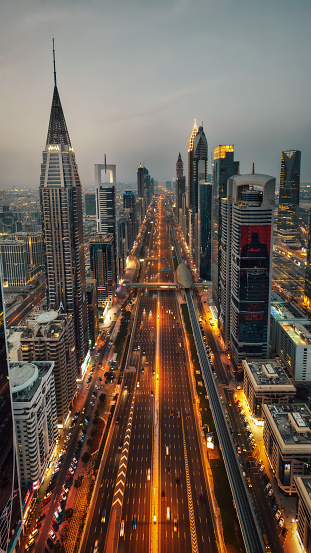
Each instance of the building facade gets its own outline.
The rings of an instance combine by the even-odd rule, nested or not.
[[[280,236],[287,242],[295,242],[299,237],[299,208],[300,186],[300,174],[301,152],[297,150],[282,151],[279,200],[278,219],[277,229]]]
[[[18,460],[16,436],[16,431],[14,423],[13,408],[11,397],[11,387],[12,383],[9,379],[9,374],[8,351],[6,341],[6,334],[4,302],[2,283],[2,268],[0,259],[0,373],[1,391],[0,414],[1,419],[0,434],[0,442],[2,445],[2,451],[0,457],[0,475],[1,483],[0,506],[0,550],[6,553],[10,549],[12,552],[20,534],[22,526],[22,504],[18,471]]]
[[[181,228],[182,228],[182,198],[185,193],[186,189],[186,181],[185,177],[183,173],[184,169],[184,164],[182,160],[180,152],[179,153],[178,159],[176,163],[176,217]]]
[[[278,339],[276,346],[277,353],[285,364],[287,368],[290,372],[295,382],[311,382],[311,322],[305,319],[299,320],[291,321],[282,321],[278,323],[279,328]]]
[[[275,188],[275,178],[266,175],[250,174],[231,177],[228,181],[227,198],[221,199],[222,209],[221,270],[220,276],[221,288],[221,306],[220,327],[223,340],[230,349],[232,362],[235,370],[242,369],[242,360],[248,357],[263,359],[269,357],[269,334],[272,270],[273,225]]]
[[[222,220],[221,213],[221,200],[226,197],[227,191],[227,182],[229,178],[239,173],[239,162],[234,160],[234,145],[220,145],[214,148],[213,158],[212,177],[213,196],[212,213],[212,288],[213,302],[217,312],[219,320],[220,314],[220,276],[221,254]]]
[[[94,349],[98,334],[98,311],[97,288],[97,284],[96,279],[87,279],[86,284],[87,297],[88,307],[88,320],[89,328],[90,344]]]
[[[11,363],[9,371],[12,389],[12,398],[18,448],[19,470],[21,485],[24,490],[35,489],[39,487],[55,447],[58,435],[57,426],[56,401],[52,361],[30,363],[24,362]]]
[[[308,219],[308,231],[307,254],[307,260],[305,278],[304,298],[304,302],[309,308],[311,304],[311,204],[309,208]]]
[[[27,257],[27,250],[25,240],[9,240],[0,240],[0,254],[3,270],[4,286],[15,287],[21,287],[26,286],[29,280]]]
[[[77,365],[79,374],[84,371],[84,362],[88,353],[88,333],[85,266],[84,255],[84,244],[82,219],[82,191],[74,152],[70,140],[56,83],[56,77],[54,72],[54,90],[46,146],[43,152],[43,161],[41,166],[40,189],[39,188],[42,218],[45,270],[46,270],[47,302],[49,308],[57,310],[61,307],[65,313],[73,317],[75,329]]]
[[[116,205],[116,165],[99,164],[95,164],[95,175],[96,197],[97,223],[97,232],[101,234],[108,234],[113,237],[114,273],[114,278],[118,278],[118,247],[117,228]],[[107,183],[103,181],[103,171],[105,171],[105,175],[108,173]]]
[[[295,480],[298,497],[298,511],[297,530],[303,549],[307,553],[311,553],[311,476],[297,476]]]
[[[264,421],[264,427],[263,436],[264,444],[269,461],[274,473],[275,478],[280,489],[285,495],[291,495],[296,492],[296,486],[295,477],[300,476],[309,475],[311,471],[311,412],[306,404],[289,403],[291,404],[278,405],[274,404],[269,405],[265,404],[262,406]]]

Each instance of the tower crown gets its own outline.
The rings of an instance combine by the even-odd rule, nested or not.
[[[54,89],[51,110],[48,131],[46,144],[61,144],[66,145],[71,147],[71,143],[60,99],[57,87],[56,80],[55,56],[54,45],[54,38],[53,41],[53,58],[54,80]]]

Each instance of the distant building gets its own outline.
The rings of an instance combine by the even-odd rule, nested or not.
[[[116,290],[115,258],[114,247],[114,237],[110,234],[99,234],[91,240],[89,245],[90,249],[90,269],[92,276],[97,282],[97,289],[98,307],[104,308],[107,301],[112,301]]]
[[[207,280],[211,280],[211,240],[212,206],[212,184],[204,182],[199,184],[200,196],[200,217],[199,221],[200,237],[200,278]]]
[[[113,237],[114,273],[116,280],[118,276],[118,250],[117,229],[116,206],[116,165],[99,164],[95,164],[96,203],[97,215],[97,232],[101,234],[109,234]],[[103,182],[103,171],[108,172],[108,182]]]
[[[186,185],[186,181],[185,177],[183,173],[184,168],[184,164],[182,160],[180,152],[179,153],[178,159],[176,163],[176,216],[180,226],[182,228],[183,225],[182,220],[182,197],[185,193]]]
[[[227,196],[221,200],[222,217],[221,262],[220,282],[221,286],[221,304],[220,327],[222,336],[226,346],[230,347],[231,357],[235,370],[242,368],[242,360],[248,357],[255,359],[269,358],[269,334],[272,270],[272,250],[275,186],[275,178],[266,175],[250,174],[248,175],[237,175],[228,179]]]
[[[309,208],[308,221],[308,231],[307,254],[307,260],[305,278],[304,301],[308,308],[309,307],[311,306],[311,204]]]
[[[73,319],[72,315],[61,314],[53,310],[39,313],[35,318],[27,320],[27,325],[22,333],[20,340],[22,362],[29,362],[53,360],[54,364],[53,371],[55,381],[55,385],[57,416],[57,423],[60,428],[64,427],[70,411],[77,387],[76,380],[78,375],[77,370],[77,364],[75,352],[75,337]]]
[[[228,179],[239,172],[239,162],[234,160],[234,145],[220,145],[214,148],[212,178],[213,194],[212,217],[212,280],[213,284],[212,289],[213,299],[214,305],[217,311],[219,320],[220,314],[220,279],[221,249],[222,224],[221,209],[221,200],[227,196],[227,183]]]
[[[85,212],[87,216],[95,216],[96,214],[96,197],[95,193],[86,193],[85,196]]]
[[[132,226],[128,210],[123,210],[118,219],[118,237],[119,245],[118,243],[119,259],[119,274],[121,278],[125,270],[126,266],[126,260],[132,247],[134,242],[132,232]]]
[[[90,341],[91,347],[94,347],[97,339],[98,333],[98,312],[97,289],[97,285],[96,279],[87,279],[86,284],[86,288],[88,308],[88,317],[89,331]]]
[[[24,489],[35,489],[39,487],[55,447],[58,435],[57,423],[55,389],[53,371],[54,361],[47,361],[43,362],[19,362],[10,364],[10,378],[12,389],[12,397],[18,448],[19,470],[21,484]]]
[[[12,287],[21,287],[26,286],[29,280],[26,244],[24,240],[0,240],[0,256],[2,261],[3,271],[4,285]]]
[[[300,172],[301,152],[297,150],[282,151],[279,200],[278,219],[277,229],[278,233],[285,242],[296,242],[299,238],[299,208],[300,186]]]
[[[306,404],[301,404],[294,403],[290,404],[280,405],[273,404],[269,405],[265,404],[262,407],[264,419],[264,427],[263,436],[265,448],[269,461],[274,473],[275,478],[280,489],[285,495],[291,495],[297,492],[296,487],[295,477],[309,475],[311,471],[311,412]]]
[[[289,400],[295,397],[296,391],[295,387],[278,361],[273,360],[242,361],[244,372],[244,382],[243,387],[245,396],[248,402],[251,411],[255,419],[259,420],[263,418],[262,411],[262,404],[287,404]]]
[[[16,429],[14,424],[13,407],[11,398],[12,388],[12,383],[9,377],[8,354],[6,340],[6,333],[4,303],[2,284],[2,268],[0,259],[0,371],[1,391],[0,414],[1,419],[0,432],[0,442],[2,446],[2,453],[0,456],[0,480],[1,484],[0,505],[0,550],[6,553],[13,550],[21,532],[22,526],[22,506],[21,495],[17,464],[18,462],[17,458],[18,452],[16,440]]]
[[[311,476],[296,476],[295,479],[296,488],[298,496],[298,511],[297,530],[301,544],[302,544],[303,548],[307,553],[311,552]]]
[[[137,178],[138,198],[142,198],[143,210],[143,216],[145,216],[146,211],[151,201],[152,197],[154,193],[154,178],[152,180],[146,167],[140,165],[137,172]]]

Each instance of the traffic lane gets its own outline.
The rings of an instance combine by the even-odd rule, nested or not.
[[[128,373],[126,375],[124,384],[129,388],[123,392],[125,400],[122,399],[117,416],[119,416],[119,424],[114,425],[112,437],[107,456],[105,467],[100,485],[100,492],[96,500],[93,517],[90,525],[88,538],[86,547],[86,551],[90,550],[94,545],[94,535],[98,539],[101,547],[104,547],[108,525],[111,512],[111,506],[120,459],[121,451],[118,444],[123,443],[126,430],[128,417],[130,412],[132,396],[135,382],[135,375]],[[106,508],[106,525],[100,525],[101,514]]]

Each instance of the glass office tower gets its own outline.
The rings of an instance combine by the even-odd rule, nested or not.
[[[227,191],[227,179],[239,172],[239,162],[234,160],[234,145],[220,145],[214,148],[214,156],[212,174],[213,197],[212,216],[212,286],[213,302],[218,314],[218,320],[220,313],[220,271],[221,253],[220,253],[222,229],[221,206],[221,199],[226,197]]]
[[[287,241],[297,240],[299,236],[299,206],[300,184],[300,174],[301,152],[297,150],[282,151],[279,200],[278,221],[277,230],[281,237],[282,237]]]

